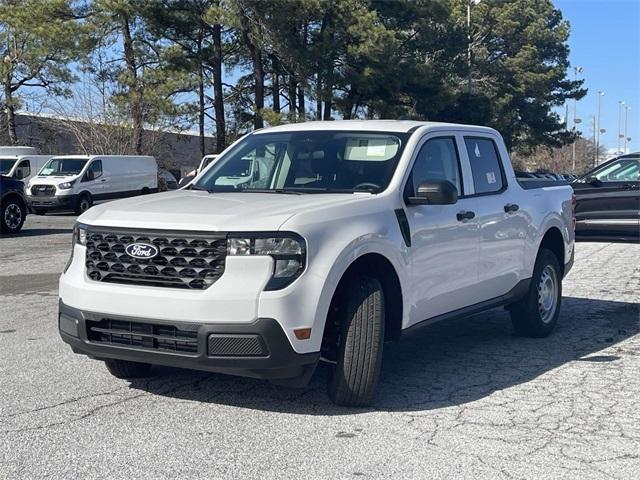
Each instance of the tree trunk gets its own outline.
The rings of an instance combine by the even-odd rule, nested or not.
[[[280,113],[280,91],[279,74],[279,70],[277,60],[274,56],[272,59],[272,71],[273,69],[272,78],[272,95],[273,111],[276,113]]]
[[[295,78],[293,74],[290,73],[288,83],[289,107],[289,114],[291,121],[296,121],[296,106],[297,100],[296,102],[297,83]]]
[[[322,120],[323,116],[322,115],[322,86],[321,77],[320,73],[317,73],[316,82],[316,114],[315,116],[316,120]]]
[[[204,76],[204,72],[202,50],[202,39],[199,37],[198,44],[198,60],[199,58],[198,83],[199,109],[199,139],[201,158],[206,154],[205,148],[205,107]]]
[[[11,77],[8,72],[4,82],[4,94],[5,112],[7,123],[9,142],[12,146],[18,144],[18,139],[16,129],[15,110],[15,106],[13,102],[13,98],[11,86]]]
[[[212,62],[214,95],[214,109],[216,129],[216,153],[221,153],[224,149],[226,145],[226,132],[222,77],[222,42],[221,38],[222,26],[219,24],[213,24],[213,41],[214,45]]]
[[[305,104],[305,96],[303,88],[301,84],[298,89],[298,108],[300,117],[303,121],[305,118],[306,111]]]
[[[130,81],[129,87],[133,94],[131,100],[131,112],[133,127],[133,137],[132,141],[134,150],[137,155],[142,155],[143,119],[142,93],[137,74],[137,66],[135,54],[128,16],[122,15],[123,48],[126,66],[129,73]]]
[[[248,49],[252,60],[252,65],[254,77],[254,102],[255,106],[254,121],[254,129],[263,128],[264,124],[262,116],[262,111],[264,108],[264,70],[262,60],[262,51],[253,41],[251,37],[250,30],[247,17],[245,13],[241,12],[240,16],[241,28],[241,34],[243,42]]]

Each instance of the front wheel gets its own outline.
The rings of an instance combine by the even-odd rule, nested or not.
[[[2,205],[0,209],[0,232],[4,233],[13,234],[17,233],[21,230],[26,218],[26,208],[20,200],[16,198],[8,198]]]
[[[339,405],[358,407],[367,406],[371,401],[380,375],[384,338],[384,296],[380,282],[373,277],[359,276],[348,282],[348,291],[339,309],[341,323],[337,361],[328,383],[328,392],[332,401]]]
[[[77,202],[75,209],[75,214],[80,215],[88,210],[92,205],[92,200],[91,196],[85,193],[80,196]]]
[[[537,258],[529,290],[525,298],[515,303],[510,306],[510,314],[516,333],[523,336],[538,338],[546,337],[552,332],[557,323],[561,304],[562,291],[560,263],[554,253],[546,249],[541,249]]]

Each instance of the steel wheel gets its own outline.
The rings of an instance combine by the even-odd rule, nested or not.
[[[4,215],[4,221],[6,226],[11,230],[15,230],[21,225],[23,216],[21,207],[16,203],[11,203],[5,208]]]
[[[558,287],[558,283],[556,271],[554,269],[551,265],[546,265],[541,274],[537,289],[538,303],[538,308],[541,320],[545,323],[549,323],[554,316],[557,307]]]

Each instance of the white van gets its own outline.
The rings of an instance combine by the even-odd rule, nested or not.
[[[3,147],[0,147],[0,175],[4,175],[15,179],[23,181],[26,185],[53,156],[49,155],[21,154],[16,155],[6,154],[2,151]]]
[[[26,191],[29,205],[33,212],[39,215],[56,210],[73,210],[79,214],[89,209],[94,203],[106,200],[158,192],[158,168],[155,158],[150,156],[73,155],[52,157],[28,184]]]

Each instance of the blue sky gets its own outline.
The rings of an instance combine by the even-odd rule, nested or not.
[[[582,119],[581,129],[585,136],[592,136],[591,117],[597,113],[597,91],[605,91],[602,101],[601,127],[608,131],[601,136],[601,142],[609,148],[616,148],[617,144],[616,136],[618,129],[618,101],[625,101],[631,108],[628,119],[628,136],[633,137],[628,149],[632,151],[640,151],[640,0],[554,0],[555,6],[561,10],[565,18],[570,22],[571,32],[569,43],[571,49],[570,58],[572,66],[580,66],[584,69],[581,75],[589,92],[577,105],[577,117]],[[570,118],[572,118],[572,104],[570,103]]]

